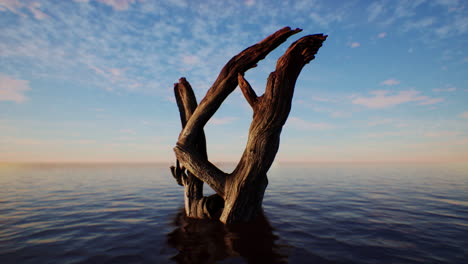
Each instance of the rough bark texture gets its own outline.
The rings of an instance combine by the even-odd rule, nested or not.
[[[179,162],[177,161],[175,166],[171,166],[171,171],[178,184],[184,187],[184,194],[185,212],[188,217],[199,218],[213,218],[216,214],[224,205],[224,200],[217,195],[216,194],[209,197],[203,197],[203,181],[194,176],[191,172],[180,166]],[[174,84],[174,92],[179,110],[182,127],[183,129],[197,107],[197,103],[196,98],[190,85],[185,78],[181,78],[178,83]],[[195,148],[197,156],[207,159],[206,142],[203,130],[198,137]]]
[[[258,97],[253,89],[244,77],[244,73],[251,68],[290,36],[301,31],[300,29],[292,30],[287,26],[271,35],[262,41],[246,49],[231,59],[224,67],[214,83],[198,106],[192,89],[185,78],[181,78],[179,83],[175,85],[175,92],[183,128],[174,151],[177,159],[176,166],[171,169],[178,183],[185,186],[185,206],[187,215],[198,218],[214,217],[222,209],[220,221],[226,223],[246,222],[254,219],[260,212],[265,189],[268,183],[266,174],[278,152],[281,130],[286,121],[290,111],[296,81],[304,65],[313,59],[326,37],[322,34],[310,35],[301,38],[292,44],[282,57],[278,60],[275,71],[269,75],[265,92],[262,96]],[[230,174],[225,173],[209,162],[206,153],[206,146],[203,128],[227,97],[238,85],[253,110],[254,115],[249,131],[248,141],[244,152],[235,170]],[[201,191],[203,182],[207,183],[216,193],[215,197],[204,198]],[[207,209],[211,203],[211,212]],[[222,203],[224,199],[224,209]]]

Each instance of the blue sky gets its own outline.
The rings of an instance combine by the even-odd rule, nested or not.
[[[172,161],[174,157],[172,150],[180,130],[179,116],[173,95],[173,84],[184,75],[192,85],[198,100],[202,98],[224,64],[234,55],[284,26],[303,28],[303,32],[294,36],[245,75],[259,95],[263,91],[268,74],[274,70],[276,61],[293,41],[307,34],[323,33],[329,36],[314,60],[304,68],[297,82],[292,110],[282,135],[277,161],[323,162],[332,161],[358,162],[377,161],[468,161],[468,6],[466,2],[454,0],[374,1],[262,1],[258,0],[230,1],[71,0],[67,1],[0,0],[0,161],[13,162],[36,161]],[[211,161],[237,161],[244,149],[252,112],[239,90],[235,90],[206,126],[209,156]]]

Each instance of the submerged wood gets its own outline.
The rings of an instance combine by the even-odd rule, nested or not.
[[[216,213],[223,207],[224,200],[216,194],[208,197],[203,197],[203,181],[194,176],[191,172],[180,166],[179,162],[177,161],[175,166],[171,166],[171,171],[178,184],[184,186],[184,194],[185,212],[188,217],[199,218],[213,218]],[[179,110],[182,127],[183,129],[190,118],[197,107],[197,103],[195,95],[190,85],[185,78],[181,78],[178,83],[174,84],[174,91],[176,100]],[[195,148],[196,155],[207,159],[206,142],[204,133],[203,131],[199,134]]]
[[[264,95],[258,96],[244,77],[244,73],[255,66],[262,59],[289,37],[302,30],[286,27],[271,35],[262,41],[246,49],[235,56],[224,66],[216,80],[198,106],[194,94],[190,85],[185,78],[181,78],[174,89],[182,123],[182,130],[174,149],[177,160],[171,170],[178,183],[185,187],[185,207],[187,216],[197,218],[214,218],[220,213],[220,221],[226,223],[247,222],[253,220],[261,210],[264,192],[268,184],[267,172],[273,162],[279,147],[281,130],[286,121],[290,111],[296,81],[304,65],[311,61],[327,37],[322,34],[304,36],[292,44],[282,57],[278,59],[275,71],[269,75]],[[238,85],[253,110],[253,119],[250,126],[247,144],[243,154],[234,171],[228,175],[209,161],[206,152],[206,143],[203,129],[207,122],[215,113],[227,97]],[[203,182],[207,183],[216,193],[213,197],[204,197],[202,192]]]

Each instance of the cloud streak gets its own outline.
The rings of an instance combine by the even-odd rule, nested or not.
[[[239,118],[236,117],[224,117],[220,118],[211,118],[209,121],[210,124],[217,125],[224,125],[233,123],[233,122]]]
[[[381,38],[385,38],[387,35],[387,33],[386,32],[382,32],[378,34],[377,37],[383,39]]]
[[[295,128],[299,130],[311,131],[322,130],[326,130],[334,128],[334,126],[328,123],[316,123],[307,121],[297,117],[290,117],[287,122],[287,124],[288,124]]]
[[[358,97],[353,100],[352,103],[357,105],[361,105],[369,108],[376,109],[380,109],[392,107],[398,105],[405,103],[412,102],[419,102],[418,105],[433,105],[444,100],[441,98],[431,98],[427,96],[422,96],[419,91],[412,90],[402,91],[393,94],[389,91],[383,90],[375,90],[370,93],[374,96],[368,97]]]
[[[380,83],[381,85],[392,86],[400,84],[400,81],[399,81],[395,79],[388,79],[386,80],[385,80]]]
[[[434,37],[439,38],[445,38],[463,35],[468,31],[468,19],[466,15],[466,10],[463,1],[456,1],[446,0],[434,1],[418,0],[414,1],[397,0],[393,1],[373,1],[367,8],[368,22],[376,23],[384,26],[397,25],[400,31],[405,33],[410,32],[418,32],[422,34],[426,42],[432,41]],[[436,11],[437,17],[429,16],[426,10],[428,7]]]
[[[25,80],[18,80],[6,75],[0,74],[0,101],[12,101],[18,103],[24,102],[29,99],[24,93],[32,89],[29,86],[29,81]]]
[[[99,2],[107,5],[112,7],[114,10],[119,11],[123,11],[129,9],[130,5],[136,2],[136,0],[96,0]]]
[[[384,5],[381,3],[377,2],[373,2],[367,9],[368,13],[368,21],[371,22],[375,20],[383,13],[384,9]]]
[[[457,88],[453,87],[450,87],[446,88],[436,88],[432,90],[435,92],[453,92],[457,90]]]
[[[357,48],[361,46],[362,45],[358,42],[352,42],[351,44],[350,42],[350,47],[353,48]]]
[[[130,6],[136,2],[136,0],[95,0],[93,1],[98,2],[111,7],[116,11],[124,11],[130,8]],[[75,2],[82,3],[87,3],[94,0],[74,0]]]
[[[40,20],[44,19],[48,17],[40,8],[41,8],[41,3],[37,1],[33,1],[7,0],[0,0],[0,11],[9,11],[22,16],[25,17],[31,15],[36,19]]]

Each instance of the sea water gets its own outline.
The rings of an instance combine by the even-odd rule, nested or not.
[[[187,219],[183,213],[183,189],[176,184],[168,169],[169,164],[6,164],[0,166],[0,263],[253,263],[468,263],[468,167],[464,164],[301,164],[274,165],[268,173],[269,181],[263,204],[264,213],[252,224],[227,226],[215,221]]]

